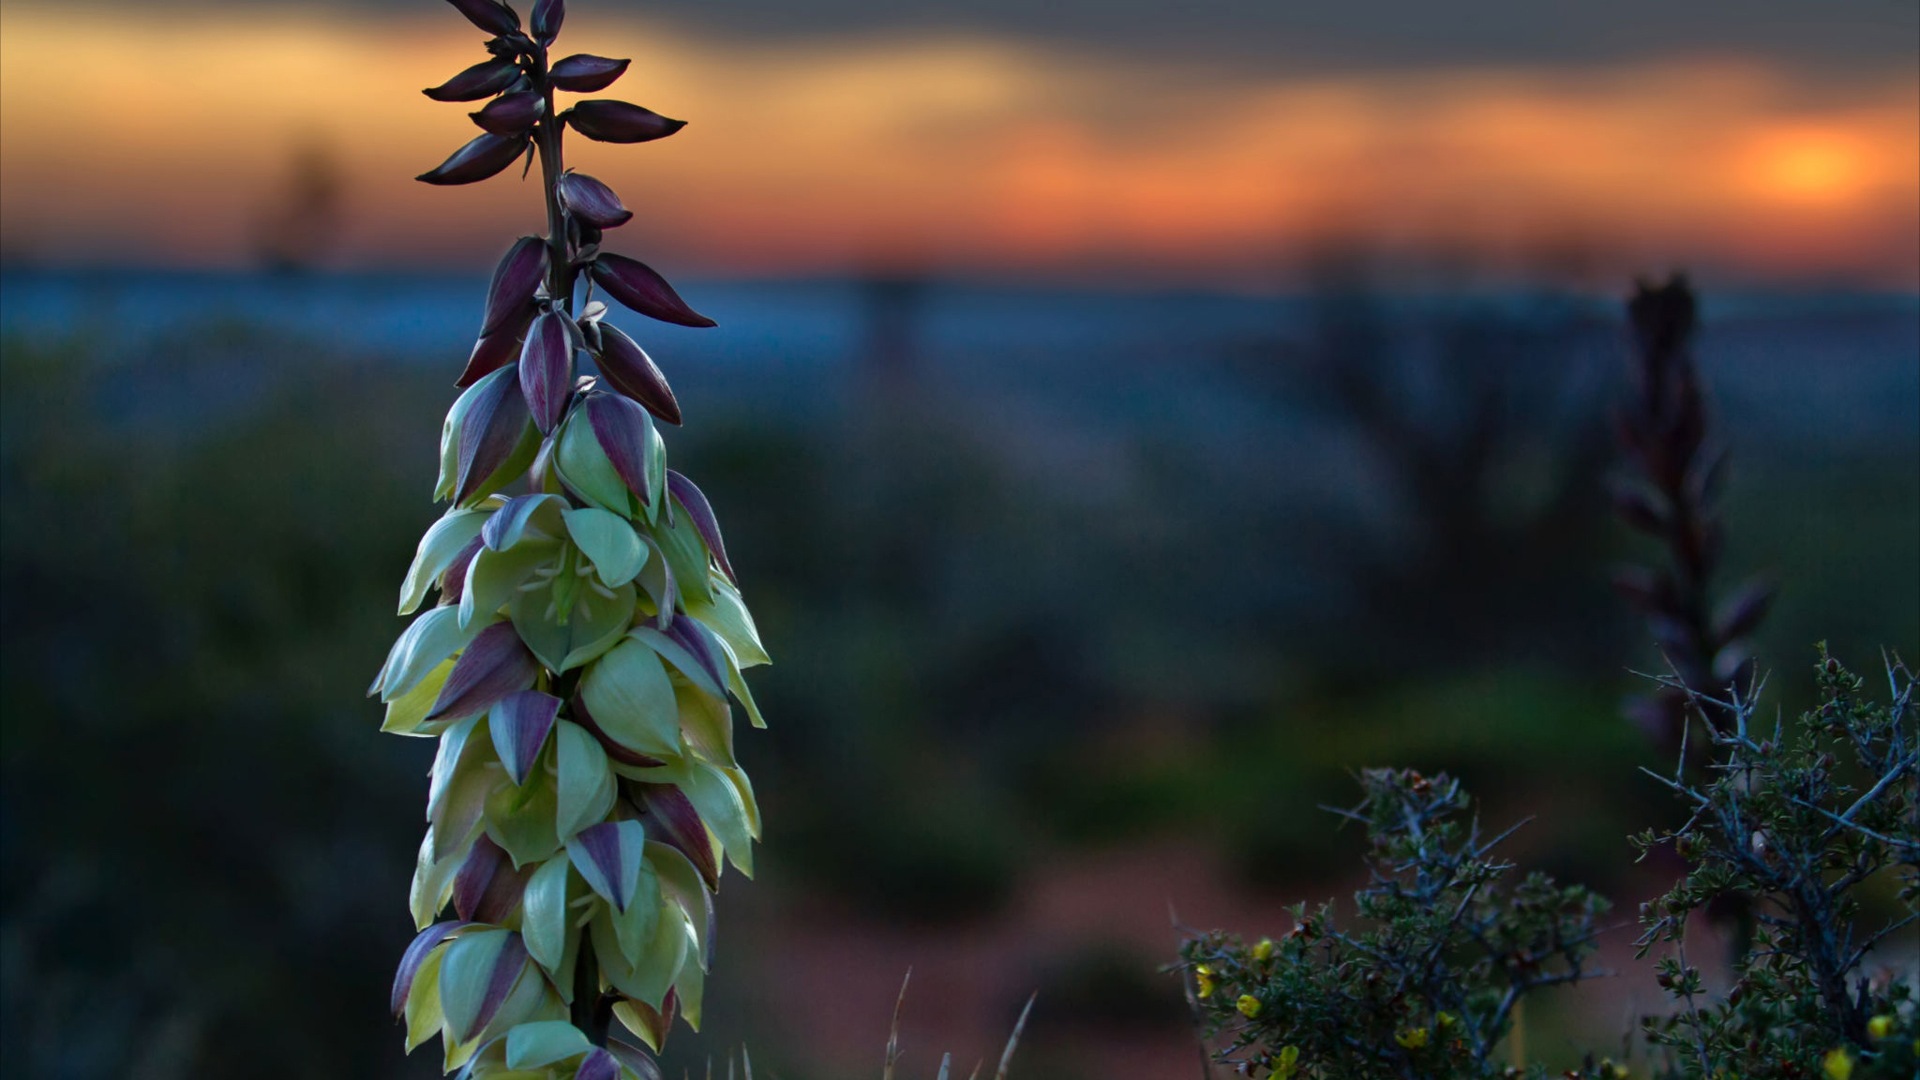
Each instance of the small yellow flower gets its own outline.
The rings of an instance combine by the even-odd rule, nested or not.
[[[1252,995],[1241,995],[1236,1002],[1236,1008],[1244,1016],[1249,1019],[1256,1018],[1262,1012],[1262,1003]]]
[[[1252,953],[1255,959],[1263,962],[1269,960],[1274,952],[1274,942],[1268,938],[1262,938],[1255,946]]]
[[[1868,1022],[1867,1029],[1869,1036],[1876,1041],[1886,1038],[1893,1030],[1895,1019],[1891,1014],[1883,1014],[1872,1017]]]
[[[1853,1072],[1854,1061],[1844,1048],[1834,1048],[1823,1057],[1823,1071],[1828,1080],[1850,1080]]]
[[[1628,1069],[1625,1065],[1613,1062],[1610,1058],[1603,1058],[1600,1063],[1600,1068],[1603,1076],[1609,1077],[1613,1080],[1627,1080],[1630,1074]]]
[[[1277,1063],[1273,1066],[1273,1074],[1274,1080],[1288,1080],[1298,1071],[1300,1051],[1296,1045],[1287,1045],[1282,1048],[1279,1054]]]
[[[1195,967],[1196,996],[1203,1000],[1210,998],[1214,991],[1215,985],[1211,968],[1205,964]]]
[[[1417,1050],[1426,1046],[1429,1039],[1429,1030],[1423,1026],[1409,1029],[1403,1029],[1395,1035],[1396,1042],[1402,1047],[1411,1050]]]
[[[1451,1012],[1441,1011],[1436,1015],[1436,1026],[1443,1029],[1448,1028],[1455,1024],[1457,1019]]]

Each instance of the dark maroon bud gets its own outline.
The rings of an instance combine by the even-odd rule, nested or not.
[[[607,1049],[595,1047],[583,1058],[574,1075],[576,1080],[619,1080],[622,1068],[619,1062]]]
[[[517,240],[498,264],[490,282],[481,331],[483,336],[500,329],[516,316],[525,312],[547,272],[549,264],[549,249],[545,241],[539,237],[527,236]]]
[[[605,1049],[640,1080],[664,1080],[664,1075],[652,1054],[640,1047],[616,1037],[609,1037]],[[639,1003],[641,1008],[647,1008],[643,1003]]]
[[[512,34],[520,29],[520,19],[512,9],[497,0],[447,0],[479,29],[496,36]]]
[[[689,479],[676,471],[669,469],[666,475],[667,489],[673,499],[680,503],[722,572],[737,585],[737,579],[728,559],[717,520],[708,500],[697,486]]]
[[[565,0],[537,0],[532,12],[530,28],[535,39],[544,45],[551,44],[560,31],[565,15]]]
[[[478,1013],[469,1029],[458,1034],[458,1039],[464,1042],[476,1038],[492,1020],[504,1003],[525,966],[528,956],[522,936],[517,933],[510,933],[492,971],[489,975]]]
[[[500,377],[480,392],[463,421],[458,450],[458,482],[454,503],[463,503],[508,460],[524,435],[528,422],[528,410],[517,379],[508,374]]]
[[[660,628],[667,637],[681,645],[702,669],[716,687],[725,688],[727,683],[720,658],[720,648],[707,629],[693,616],[685,615],[673,619],[671,623]]]
[[[508,620],[492,624],[480,632],[457,659],[427,719],[460,719],[484,711],[506,696],[530,687],[538,671],[537,661],[522,642]]]
[[[516,785],[525,785],[562,704],[558,698],[532,689],[506,696],[489,713],[489,728],[499,759]]]
[[[455,102],[478,100],[501,92],[512,86],[520,76],[520,69],[510,58],[497,58],[471,66],[437,87],[424,90],[425,95],[436,101]]]
[[[660,275],[644,264],[627,257],[611,254],[601,254],[591,268],[592,279],[617,300],[636,312],[658,320],[690,327],[703,328],[716,326],[714,322],[692,310]]]
[[[497,873],[508,860],[507,853],[483,833],[473,843],[467,859],[456,875],[452,888],[452,898],[456,911],[462,920],[478,919],[477,910]]]
[[[720,869],[708,832],[689,798],[674,785],[642,783],[640,787],[647,817],[646,824],[649,836],[680,850],[693,864],[710,888],[718,888]]]
[[[650,502],[646,474],[649,423],[645,412],[630,399],[617,395],[600,393],[590,396],[586,403],[587,416],[598,443],[616,472],[644,505]]]
[[[472,561],[485,545],[480,537],[474,537],[454,558],[443,573],[439,584],[441,605],[459,604],[463,594],[465,581]]]
[[[518,359],[526,330],[538,311],[530,301],[502,328],[477,340],[470,355],[467,367],[454,385],[465,388],[481,378]]]
[[[438,167],[415,178],[423,182],[439,185],[456,185],[476,182],[493,176],[509,167],[527,146],[525,137],[486,133],[477,137],[459,149]]]
[[[397,1016],[402,1013],[417,973],[432,950],[457,931],[470,925],[463,921],[448,920],[436,923],[421,931],[407,948],[398,967],[392,989],[390,1003],[393,1014]]]
[[[554,310],[540,315],[529,330],[521,356],[519,371],[521,388],[535,423],[543,434],[550,433],[563,414],[573,385],[573,354],[575,343],[567,325],[570,320],[564,313]]]
[[[672,135],[685,126],[685,122],[667,118],[639,106],[612,99],[591,99],[578,102],[563,115],[576,130],[590,139],[611,143],[635,143],[654,140]]]
[[[616,390],[638,402],[655,416],[670,424],[679,425],[682,421],[680,408],[663,374],[639,345],[617,328],[601,323],[601,348],[596,357],[601,374]]]
[[[623,206],[619,198],[607,185],[593,177],[575,172],[567,172],[558,182],[558,196],[564,206],[584,222],[598,229],[614,228],[633,218],[632,212]]]
[[[543,96],[535,91],[528,90],[503,95],[490,102],[479,111],[469,114],[475,124],[488,132],[505,136],[516,136],[528,131],[544,112],[545,104]]]
[[[573,92],[596,92],[610,85],[622,75],[631,62],[626,59],[614,59],[584,54],[573,54],[554,63],[549,72],[549,79],[556,88]]]

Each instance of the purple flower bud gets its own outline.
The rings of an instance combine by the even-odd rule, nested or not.
[[[517,933],[509,933],[490,973],[477,1015],[466,1031],[458,1033],[459,1042],[472,1040],[484,1030],[501,1008],[525,967],[528,957],[523,938]]]
[[[560,31],[565,15],[565,0],[537,0],[531,16],[531,30],[534,37],[543,45],[551,44]]]
[[[545,107],[544,96],[537,92],[526,90],[500,96],[478,111],[469,114],[474,123],[485,131],[504,136],[518,136],[527,131],[541,117]]]
[[[494,333],[516,317],[527,313],[531,302],[549,267],[549,247],[540,237],[526,236],[516,241],[497,266],[490,283],[481,331],[482,336]]]
[[[574,1080],[619,1080],[621,1072],[621,1064],[607,1049],[596,1047],[583,1058],[574,1075]]]
[[[597,442],[621,480],[639,497],[643,505],[650,502],[646,477],[649,424],[645,412],[630,399],[614,394],[595,393],[585,403],[588,418]]]
[[[439,185],[454,185],[471,183],[486,179],[508,168],[528,145],[528,140],[520,136],[507,136],[485,133],[465,144],[438,167],[417,177],[422,182]]]
[[[644,264],[627,257],[611,254],[601,254],[591,267],[592,279],[617,300],[636,312],[661,321],[697,328],[714,327],[714,322],[692,310],[660,275]]]
[[[460,72],[440,86],[422,91],[427,96],[435,101],[454,102],[478,100],[508,90],[520,77],[521,71],[510,58],[496,58],[472,66]]]
[[[454,385],[464,388],[471,385],[479,379],[517,360],[522,348],[522,342],[525,332],[536,312],[530,303],[523,314],[501,329],[478,339],[471,351],[467,366]]]
[[[396,1016],[402,1013],[419,969],[433,950],[455,932],[468,926],[468,922],[449,920],[436,923],[421,931],[407,948],[397,969],[390,999],[391,1012]]]
[[[456,554],[439,580],[441,605],[457,605],[461,600],[468,571],[472,561],[484,546],[482,539],[476,536]]]
[[[506,852],[483,833],[474,842],[453,883],[452,898],[455,909],[461,919],[492,922],[477,913],[499,870],[509,861]]]
[[[558,310],[551,310],[536,318],[526,338],[519,365],[520,384],[534,422],[543,434],[550,433],[563,414],[573,386],[573,355],[575,344],[568,325],[569,317]]]
[[[536,660],[517,635],[511,621],[500,621],[489,626],[478,634],[457,659],[427,719],[461,719],[484,711],[507,695],[529,688],[538,672]]]
[[[685,854],[711,889],[719,887],[720,868],[710,836],[691,801],[679,788],[669,784],[641,784],[647,823],[651,835]]]
[[[509,459],[527,431],[529,417],[526,402],[517,380],[510,373],[500,372],[500,377],[483,389],[475,391],[478,396],[464,417],[459,437],[457,458],[458,474],[455,503],[463,503],[484,485]]]
[[[723,573],[737,585],[737,579],[728,559],[717,520],[706,497],[692,481],[670,468],[667,472],[667,487],[670,494],[686,511],[696,530]]]
[[[599,229],[613,228],[623,224],[633,217],[632,212],[624,207],[617,195],[605,183],[585,174],[569,172],[562,176],[557,186],[559,200],[572,213],[587,224]]]
[[[593,140],[611,143],[635,143],[654,140],[672,135],[685,126],[685,122],[667,118],[641,107],[626,102],[610,99],[591,99],[578,102],[562,116],[580,133]]]
[[[682,423],[682,414],[675,397],[663,374],[639,345],[616,327],[602,323],[600,327],[601,348],[596,357],[601,376],[615,389],[638,402],[655,416],[668,423],[678,425]]]
[[[562,702],[557,698],[532,689],[508,695],[495,705],[489,715],[489,728],[497,754],[515,784],[524,785],[552,727]]]
[[[610,85],[622,75],[631,62],[626,59],[614,59],[584,54],[575,54],[555,62],[550,68],[549,79],[557,89],[575,92],[596,92]]]
[[[496,36],[504,36],[518,31],[520,27],[519,17],[511,8],[497,0],[447,0],[463,15],[478,28]]]

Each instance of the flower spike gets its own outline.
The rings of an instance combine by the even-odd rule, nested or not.
[[[436,101],[485,101],[469,115],[483,132],[419,179],[439,186],[472,183],[538,160],[549,234],[516,239],[493,268],[479,325],[442,430],[436,497],[454,504],[421,542],[400,592],[400,611],[414,616],[371,688],[387,709],[384,730],[438,739],[409,909],[420,932],[402,958],[389,998],[413,1048],[439,1034],[448,1068],[464,1080],[547,1074],[579,1080],[659,1080],[654,1055],[679,1016],[698,1026],[714,932],[713,898],[725,862],[749,872],[760,813],[734,755],[733,700],[762,724],[740,670],[766,661],[705,495],[668,463],[658,422],[681,423],[680,405],[657,365],[634,338],[605,322],[607,302],[577,307],[582,282],[649,318],[690,327],[713,326],[645,263],[601,250],[602,233],[636,216],[604,182],[564,167],[564,128],[603,143],[649,143],[684,125],[623,101],[588,100],[556,113],[556,92],[598,92],[623,75],[630,63],[578,52],[548,66],[547,55],[565,20],[564,0],[535,0],[527,23],[500,0],[448,0],[489,38],[486,58],[425,93]],[[591,352],[598,374],[576,372],[575,351]]]

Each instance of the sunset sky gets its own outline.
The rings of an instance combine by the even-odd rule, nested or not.
[[[1920,287],[1920,19],[1911,0],[1528,4],[1218,0],[1200,3],[877,2],[661,4],[574,0],[560,47],[634,58],[629,75],[608,92],[691,122],[675,138],[635,148],[569,142],[569,162],[614,184],[639,215],[614,244],[690,273],[799,276],[885,266],[1073,281],[1227,284],[1262,280],[1336,244],[1460,257],[1511,269],[1693,266],[1757,281],[1829,280]],[[541,228],[537,189],[510,176],[450,191],[411,181],[474,133],[462,107],[433,103],[417,92],[479,58],[479,34],[437,2],[61,3],[8,0],[0,12],[0,254],[16,263],[246,266],[257,257],[259,224],[286,195],[297,160],[328,162],[344,192],[326,261],[343,266],[490,265],[504,227]]]

